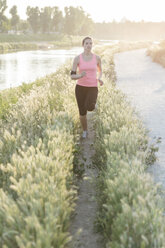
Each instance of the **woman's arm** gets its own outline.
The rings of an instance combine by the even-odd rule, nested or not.
[[[98,55],[97,58],[97,64],[99,73],[98,80],[99,81],[101,86],[103,85],[103,81],[101,80],[102,74],[102,70],[101,59]]]
[[[83,72],[80,74],[76,74],[78,64],[79,60],[79,56],[76,56],[73,62],[73,64],[71,74],[71,79],[76,80],[80,78],[81,78],[86,75],[86,74],[87,73]]]

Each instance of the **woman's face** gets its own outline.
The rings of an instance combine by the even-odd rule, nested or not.
[[[92,47],[92,40],[90,39],[86,39],[83,46],[84,46],[84,50],[89,51],[91,51]]]

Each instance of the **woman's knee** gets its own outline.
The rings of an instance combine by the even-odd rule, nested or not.
[[[89,105],[88,104],[87,110],[89,111],[93,111],[95,108],[95,104],[94,103]]]
[[[84,108],[80,108],[79,111],[80,116],[86,116],[87,112],[88,111]]]

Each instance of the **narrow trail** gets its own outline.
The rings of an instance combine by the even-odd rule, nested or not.
[[[82,140],[81,147],[82,150],[79,158],[80,162],[84,163],[84,171],[82,178],[79,180],[78,185],[79,190],[78,191],[78,200],[77,198],[75,213],[69,231],[72,237],[71,248],[101,248],[101,240],[102,238],[100,234],[95,232],[94,224],[96,216],[97,209],[96,192],[96,180],[98,173],[97,168],[92,165],[92,157],[95,151],[93,146],[94,138],[94,132],[92,122],[92,117],[94,113],[92,112],[87,114],[88,124],[88,136],[86,139]],[[85,158],[85,163],[83,158]]]

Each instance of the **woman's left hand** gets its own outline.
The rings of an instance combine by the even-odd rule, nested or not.
[[[104,84],[102,80],[100,79],[98,79],[98,80],[100,84],[101,87],[103,84]]]

